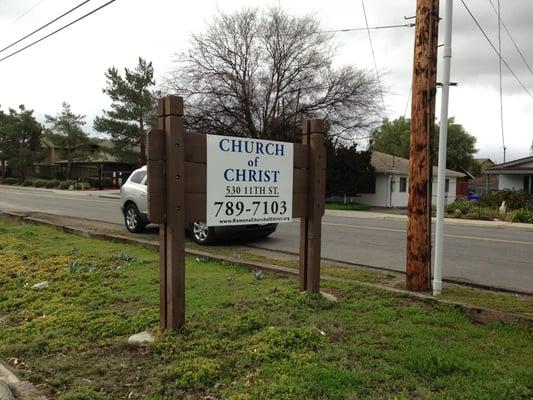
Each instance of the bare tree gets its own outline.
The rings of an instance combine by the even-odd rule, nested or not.
[[[297,125],[305,117],[324,118],[329,122],[330,134],[343,139],[353,139],[364,129],[372,125],[379,113],[379,88],[372,73],[350,66],[335,69],[332,64],[336,49],[332,42],[332,36],[321,32],[319,22],[312,16],[296,17],[288,15],[280,9],[272,8],[263,12],[256,9],[248,9],[230,15],[221,13],[215,18],[204,33],[191,35],[191,50],[178,56],[173,70],[167,80],[168,89],[185,97],[188,128],[195,131],[258,138],[296,140]]]

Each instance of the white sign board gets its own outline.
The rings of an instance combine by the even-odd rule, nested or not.
[[[221,226],[291,222],[292,218],[293,169],[293,144],[291,143],[214,135],[207,135],[207,226]]]

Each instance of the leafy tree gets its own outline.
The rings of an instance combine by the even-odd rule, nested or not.
[[[462,125],[455,123],[455,118],[450,118],[448,121],[447,148],[447,168],[458,171],[466,170],[475,176],[479,176],[481,172],[479,164],[474,159],[474,154],[478,151],[475,147],[477,139],[473,136],[467,133]],[[438,154],[438,127],[436,127],[435,147],[434,154]],[[436,158],[435,165],[438,161]]]
[[[448,123],[447,154],[447,168],[458,171],[466,170],[474,175],[478,175],[480,171],[478,163],[474,159],[474,154],[478,151],[475,147],[476,142],[476,138],[468,133],[461,124],[457,124],[454,118],[449,118]],[[410,128],[410,120],[401,117],[392,121],[385,119],[382,125],[373,131],[372,138],[371,149],[405,158],[409,158]],[[435,137],[433,143],[433,164],[437,164],[439,126],[437,125],[435,131]]]
[[[372,149],[378,151],[400,157],[409,158],[410,131],[410,120],[403,117],[391,121],[387,119],[384,120],[381,126],[375,129],[372,134]]]
[[[25,178],[25,168],[30,167],[34,162],[39,161],[42,157],[42,153],[40,145],[40,141],[42,134],[42,127],[36,120],[33,115],[33,110],[26,110],[24,105],[19,105],[19,111],[10,108],[8,114],[0,112],[0,155],[2,162],[2,174],[6,163],[13,169],[18,170],[21,178]]]
[[[371,192],[375,186],[375,171],[371,164],[371,151],[367,151],[357,152],[357,144],[348,145],[330,140],[326,140],[326,155],[327,159],[326,176],[326,195],[329,196],[337,194],[348,195],[352,196],[358,193],[367,192]]]
[[[84,153],[88,148],[90,144],[90,140],[81,127],[85,124],[84,120],[85,116],[74,114],[71,110],[70,104],[63,102],[61,111],[55,116],[45,115],[46,121],[50,126],[51,133],[48,135],[53,143],[64,149],[66,153],[67,165],[67,178],[71,179],[71,164],[73,160]]]
[[[146,164],[145,145],[147,130],[155,119],[156,94],[152,88],[156,83],[153,77],[154,71],[152,64],[139,57],[138,64],[134,70],[124,69],[123,77],[115,67],[109,68],[105,75],[107,79],[107,87],[103,90],[112,100],[111,109],[104,112],[104,116],[95,118],[94,127],[97,131],[111,134],[115,155],[123,161],[142,165]]]
[[[379,109],[379,88],[373,74],[350,66],[339,68],[332,67],[335,48],[331,40],[332,36],[322,32],[318,20],[311,16],[298,17],[288,15],[277,7],[263,11],[249,9],[231,14],[220,13],[210,24],[205,32],[191,35],[191,50],[178,56],[174,69],[167,79],[168,88],[185,97],[186,107],[186,122],[189,129],[204,133],[213,133],[258,138],[296,140],[295,127],[300,125],[302,119],[307,117],[324,118],[330,123],[330,134],[350,141],[363,129],[372,125]]]

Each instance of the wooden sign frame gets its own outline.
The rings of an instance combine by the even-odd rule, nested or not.
[[[158,128],[149,131],[147,144],[148,204],[148,217],[151,222],[159,224],[160,258],[160,325],[162,329],[177,329],[185,324],[185,227],[189,222],[206,220],[207,169],[206,164],[206,134],[184,133],[183,106],[183,98],[176,96],[166,96],[158,100]],[[294,143],[293,182],[293,203],[292,218],[300,218],[300,256],[299,283],[300,290],[315,293],[320,292],[321,223],[325,208],[325,170],[324,121],[317,119],[308,119],[303,122],[302,131],[302,143]]]

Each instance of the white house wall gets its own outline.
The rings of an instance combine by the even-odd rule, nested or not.
[[[389,176],[385,176],[384,174],[375,173],[376,182],[375,189],[375,193],[365,194],[361,194],[357,196],[356,201],[360,203],[366,204],[371,206],[384,207],[389,207],[389,193],[388,189],[389,185]]]
[[[523,175],[510,175],[500,174],[499,177],[499,184],[498,189],[501,190],[508,189],[515,190],[519,190],[523,189]]]
[[[407,175],[395,175],[391,176],[392,184],[391,203],[390,207],[407,207],[408,203],[408,178],[406,184],[406,192],[400,192],[400,178],[407,178]]]
[[[381,173],[376,173],[376,193],[372,194],[360,194],[356,199],[357,202],[379,207],[407,207],[408,203],[408,191],[409,180],[407,179],[407,188],[406,192],[400,192],[400,178],[407,178],[408,175],[385,175]],[[446,195],[445,199],[446,203],[453,202],[456,198],[456,177],[447,177],[449,180],[449,191]],[[437,197],[437,181],[435,177],[432,187],[432,203],[436,205]],[[390,192],[391,180],[393,190]]]

